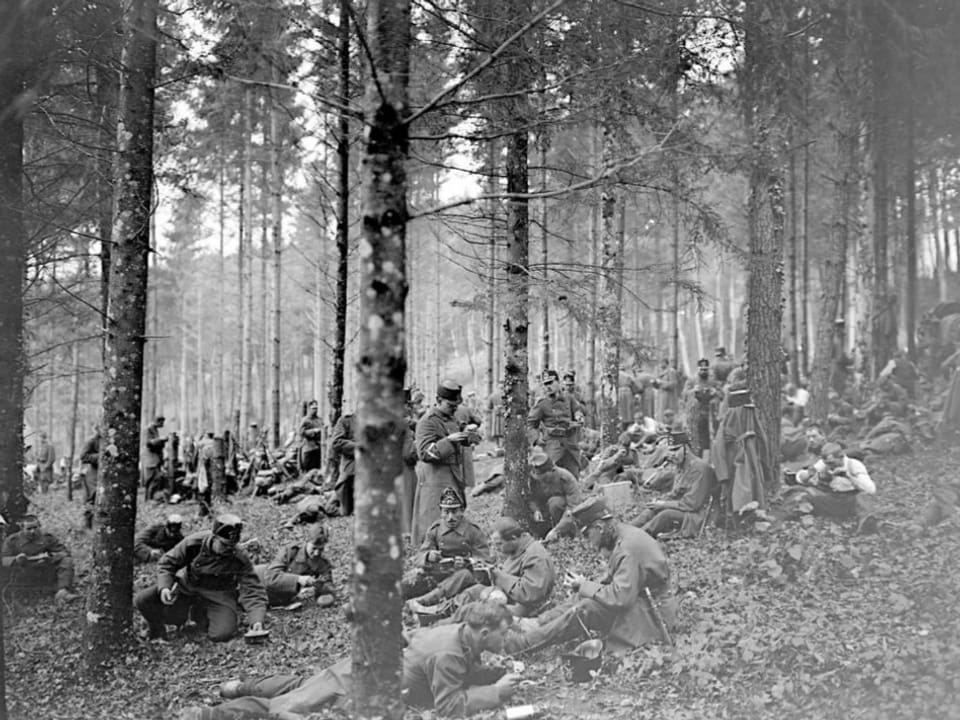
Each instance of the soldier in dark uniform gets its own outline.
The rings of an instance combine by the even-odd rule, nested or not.
[[[149,637],[157,640],[165,637],[165,625],[183,625],[191,615],[203,626],[212,641],[227,641],[237,632],[241,605],[247,614],[253,630],[262,630],[267,604],[266,591],[249,558],[238,546],[243,524],[237,515],[227,514],[215,518],[212,531],[202,531],[190,535],[161,557],[158,564],[156,584],[135,595],[134,604],[147,621]]]
[[[577,478],[563,468],[556,466],[545,452],[535,447],[530,456],[530,487],[531,491],[530,504],[531,513],[535,522],[541,525],[544,533],[549,531],[559,523],[564,514],[582,501],[582,495]]]
[[[476,557],[488,563],[492,558],[486,533],[476,524],[464,516],[465,508],[459,494],[453,488],[445,488],[442,493],[439,505],[441,518],[433,523],[426,532],[415,561],[417,567],[405,575],[402,582],[402,594],[404,600],[423,595],[436,587],[437,583],[459,570],[467,567],[471,558]]]
[[[333,452],[339,455],[339,471],[335,485],[338,500],[340,504],[341,515],[350,516],[354,512],[355,457],[356,443],[354,438],[355,424],[355,416],[351,413],[346,413],[340,417],[333,430],[331,441],[331,448]]]
[[[86,529],[92,529],[98,479],[99,445],[100,438],[99,427],[97,426],[92,437],[87,440],[80,452],[80,458],[82,466],[82,476],[84,488],[84,521]]]
[[[134,554],[137,561],[145,563],[158,560],[166,552],[172,549],[183,539],[182,530],[183,518],[178,514],[174,513],[167,516],[164,522],[156,523],[146,528],[137,534],[134,543]]]
[[[35,514],[22,516],[20,531],[7,537],[3,542],[2,551],[3,583],[5,587],[26,590],[56,589],[55,600],[66,601],[78,597],[72,590],[74,579],[74,565],[68,549],[52,534],[41,531],[40,521]]]
[[[691,449],[698,455],[710,449],[710,440],[716,427],[717,419],[717,410],[722,394],[719,384],[710,377],[710,362],[705,358],[698,360],[698,373],[685,399],[687,414],[687,426],[691,432]]]
[[[578,479],[580,469],[578,437],[582,417],[582,413],[578,415],[577,403],[565,394],[560,386],[558,373],[554,370],[546,370],[543,375],[543,384],[546,395],[538,401],[530,411],[527,420],[532,437],[531,441],[541,445],[554,464],[563,468]]]
[[[301,472],[305,473],[310,470],[322,468],[322,435],[323,421],[318,415],[318,404],[317,400],[311,400],[307,407],[307,414],[302,418],[298,429],[298,433],[301,441],[299,459]]]

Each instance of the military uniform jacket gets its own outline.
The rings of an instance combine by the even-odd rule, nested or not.
[[[236,592],[237,599],[249,616],[251,623],[262,622],[266,611],[267,603],[266,591],[248,556],[238,548],[225,555],[215,554],[210,547],[212,536],[211,531],[201,531],[188,536],[160,558],[157,571],[157,589],[171,588],[178,582],[187,592],[198,591],[217,591]]]
[[[96,469],[99,461],[99,432],[87,440],[80,452],[80,456],[81,462],[90,465]]]
[[[556,573],[554,561],[544,545],[525,534],[524,542],[513,556],[506,559],[494,574],[493,584],[503,590],[510,602],[520,604],[531,610],[539,608],[550,596],[554,587]]]
[[[427,530],[419,550],[417,559],[420,566],[425,567],[432,565],[426,561],[426,556],[429,551],[436,550],[446,557],[462,556],[467,557],[477,557],[488,562],[492,561],[492,555],[489,546],[487,535],[478,525],[464,517],[455,528],[450,528],[441,520],[435,521]]]
[[[568,508],[572,508],[582,501],[582,495],[578,480],[569,471],[559,467],[554,468],[538,476],[531,475],[530,482],[531,491],[535,502],[541,505],[545,504],[550,497],[564,497]]]
[[[134,554],[137,560],[147,563],[150,559],[150,550],[158,549],[165,553],[177,545],[183,538],[181,533],[172,534],[164,523],[157,523],[142,530],[136,537],[134,543]]]
[[[51,562],[56,562],[70,555],[65,546],[53,535],[45,532],[38,533],[37,537],[31,540],[22,531],[5,538],[1,553],[5,562],[22,553],[28,556],[34,556],[45,552],[49,554]]]
[[[338,421],[332,433],[331,450],[339,455],[339,478],[343,480],[355,475],[355,454],[356,444],[354,438],[354,414],[344,414]]]
[[[439,408],[435,407],[426,412],[416,425],[415,442],[419,459],[434,473],[443,475],[450,474],[457,488],[462,488],[463,484],[462,454],[460,444],[446,440],[447,436],[460,430],[458,422],[453,415],[446,415]]]
[[[322,554],[316,558],[312,558],[307,555],[305,548],[298,543],[294,543],[281,548],[267,568],[264,574],[267,587],[280,593],[294,595],[298,590],[298,576],[307,575],[316,578],[321,585],[330,585],[332,581],[332,567],[330,563]]]
[[[540,399],[528,413],[527,424],[531,429],[540,431],[545,449],[552,459],[557,460],[551,452],[551,447],[558,446],[568,449],[577,449],[577,436],[579,428],[576,417],[577,409],[575,401],[561,393],[556,398],[544,397]]]
[[[145,441],[143,449],[143,467],[149,469],[159,467],[162,463],[162,452],[165,444],[159,439],[159,429],[156,425],[152,423],[146,427],[145,437]]]
[[[298,429],[298,434],[301,439],[301,446],[303,450],[311,451],[322,448],[322,433],[323,421],[319,416],[315,417],[308,416],[303,416]]]
[[[587,580],[582,583],[579,589],[579,596],[592,599],[616,614],[609,637],[614,645],[636,647],[659,635],[650,612],[643,588],[648,587],[655,596],[665,589],[669,579],[667,560],[657,541],[641,529],[622,523],[617,523],[618,539],[609,557],[606,576],[599,582]]]
[[[464,639],[464,624],[457,623],[421,629],[414,634],[403,655],[403,673],[402,682],[404,702],[408,705],[434,708],[438,715],[448,717],[462,717],[500,706],[505,699],[499,687],[490,683],[495,677],[481,665],[479,653],[473,651]]]

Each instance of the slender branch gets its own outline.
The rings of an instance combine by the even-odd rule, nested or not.
[[[548,15],[566,2],[566,0],[555,0],[553,3],[537,14],[523,26],[510,36],[482,62],[458,81],[449,87],[443,90],[416,111],[406,118],[405,122],[410,125],[417,119],[433,109],[442,101],[454,93],[487,68],[501,55],[507,50],[521,37],[534,27]]]

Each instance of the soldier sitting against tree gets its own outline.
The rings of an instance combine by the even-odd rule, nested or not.
[[[4,586],[27,591],[39,591],[56,589],[55,600],[61,602],[74,599],[79,596],[72,592],[74,577],[73,561],[67,548],[52,534],[41,531],[41,524],[36,515],[28,514],[21,519],[21,530],[5,539],[2,548],[2,565],[4,572]]]
[[[465,508],[459,494],[453,487],[443,489],[439,504],[441,518],[433,523],[427,530],[415,561],[418,567],[405,574],[402,583],[402,595],[405,600],[425,594],[456,571],[469,567],[473,557],[489,563],[492,559],[487,537],[480,527],[464,516]]]

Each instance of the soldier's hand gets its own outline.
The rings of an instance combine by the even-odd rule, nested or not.
[[[160,599],[163,604],[168,605],[172,605],[175,599],[173,592],[170,588],[164,588],[160,590]]]
[[[32,561],[40,563],[45,562],[51,558],[51,556],[49,552],[44,551],[32,557]]]
[[[14,558],[14,565],[23,565],[27,563],[28,557],[25,553],[18,553]]]
[[[426,561],[432,563],[436,563],[440,561],[442,556],[440,552],[436,550],[431,550],[426,553]]]
[[[533,518],[535,522],[543,522],[544,518],[542,511],[538,510],[536,510],[533,514]]]
[[[565,573],[565,580],[575,592],[577,591],[585,580],[584,576],[568,571]]]
[[[164,555],[162,551],[156,548],[152,548],[149,552],[150,560],[157,560]]]
[[[297,580],[299,587],[306,587],[313,586],[316,582],[316,578],[308,575],[300,575]]]
[[[458,556],[453,559],[453,567],[458,570],[463,569],[467,564],[466,558]]]
[[[514,692],[516,685],[520,680],[521,676],[515,673],[507,673],[496,681],[495,686],[499,688],[501,696],[509,696]]]
[[[468,433],[462,431],[458,431],[450,434],[445,438],[452,443],[460,443],[465,442],[468,437]]]

